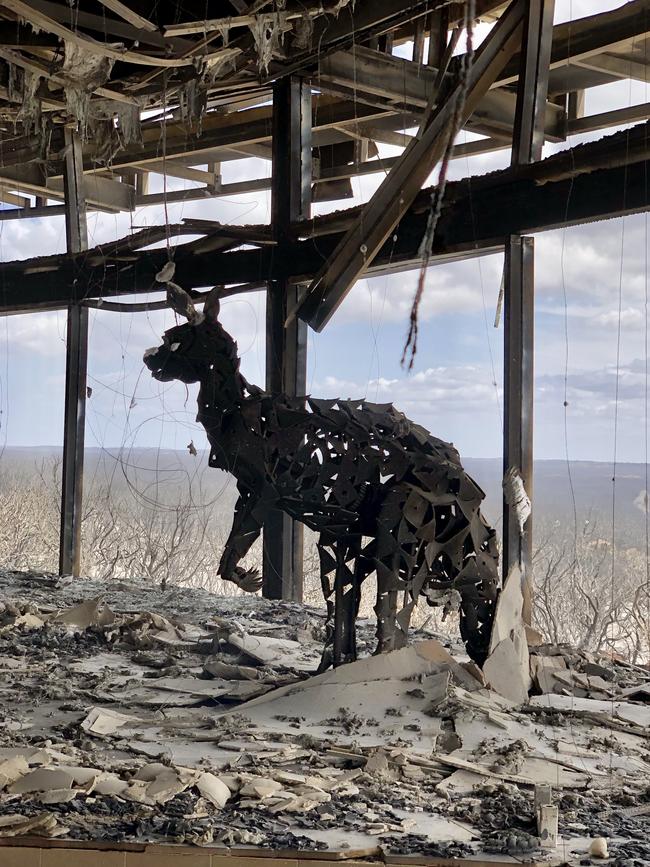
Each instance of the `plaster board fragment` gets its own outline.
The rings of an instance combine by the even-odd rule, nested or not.
[[[558,670],[566,670],[566,662],[562,656],[546,656],[532,655],[530,658],[530,666],[532,678],[542,693],[551,693],[555,691],[556,685],[556,679],[555,675]]]
[[[228,637],[228,642],[254,659],[266,665],[280,666],[310,673],[316,670],[320,661],[320,657],[315,648],[306,648],[300,642],[274,637],[255,635],[231,633]]]
[[[220,808],[225,806],[232,794],[230,788],[218,777],[211,773],[207,772],[200,775],[197,779],[195,784],[202,796],[215,806]]]
[[[21,777],[29,772],[29,765],[23,755],[19,755],[1,762],[0,763],[0,790],[8,785],[13,783]]]
[[[39,803],[46,804],[57,804],[70,802],[80,795],[76,789],[64,789],[52,789],[48,791],[38,793],[36,799]]]
[[[128,723],[139,722],[136,717],[126,715],[108,708],[102,708],[94,707],[89,712],[85,719],[81,723],[82,729],[90,734],[102,736],[115,734],[120,728]]]
[[[491,688],[500,694],[519,704],[525,703],[528,698],[528,691],[527,680],[523,675],[520,657],[514,644],[510,638],[504,638],[491,653],[483,667],[484,674]]]
[[[489,648],[489,654],[483,668],[486,678],[497,692],[520,703],[526,701],[531,684],[528,645],[523,620],[523,596],[521,586],[521,570],[517,567],[512,567],[497,601]],[[505,667],[508,671],[508,676],[502,673]]]
[[[52,619],[53,622],[60,623],[71,626],[76,626],[82,629],[97,625],[103,626],[112,624],[115,620],[115,616],[108,606],[102,604],[101,598],[87,600],[74,607],[57,613]]]
[[[50,768],[39,768],[25,775],[10,785],[8,790],[13,794],[22,794],[34,792],[46,792],[51,790],[64,789],[70,789],[74,781],[74,777],[66,771]]]

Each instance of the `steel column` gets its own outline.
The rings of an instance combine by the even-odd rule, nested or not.
[[[277,243],[276,254],[280,260],[290,255],[289,249],[292,240],[291,225],[296,220],[308,218],[310,213],[312,168],[311,163],[311,95],[309,86],[298,77],[288,77],[277,82],[274,87],[273,116],[272,190],[272,226]],[[291,396],[303,396],[306,391],[307,324],[295,318],[286,326],[288,312],[297,306],[299,288],[285,278],[270,281],[267,292],[266,337],[266,389],[272,393],[284,393]],[[263,538],[263,595],[268,598],[281,598],[302,602],[303,590],[303,526],[277,510],[266,521]]]
[[[80,575],[81,535],[86,392],[87,386],[88,309],[76,304],[68,308],[66,350],[65,408],[63,453],[59,567],[60,574]],[[77,253],[88,249],[88,243],[81,140],[77,132],[66,128],[65,133],[66,144],[64,170],[65,209],[67,252]]]
[[[508,237],[505,248],[504,334],[504,444],[503,459],[504,479],[512,469],[521,476],[528,497],[532,502],[533,488],[533,424],[534,402],[534,238],[513,235]],[[512,566],[519,565],[522,571],[525,622],[530,623],[532,602],[532,514],[528,519],[521,534],[515,511],[503,498],[503,572],[505,580]]]
[[[534,316],[534,238],[511,235],[506,239],[504,273],[504,445],[503,449],[504,481],[513,470],[520,476],[529,500],[533,500]],[[528,164],[541,159],[545,137],[545,118],[553,28],[554,0],[529,0],[523,36],[512,148],[512,165]],[[512,506],[503,498],[503,571],[504,581],[513,565],[521,568],[525,623],[531,624],[533,599],[532,551],[532,513],[522,529]]]
[[[429,40],[427,62],[429,66],[439,69],[445,53],[448,41],[449,15],[448,7],[442,7],[429,14]]]

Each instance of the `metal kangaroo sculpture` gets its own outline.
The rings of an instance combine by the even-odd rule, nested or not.
[[[321,581],[328,609],[327,633],[321,669],[356,658],[355,626],[364,579],[376,572],[377,652],[386,651],[405,645],[411,613],[421,594],[432,604],[459,610],[461,635],[471,657],[481,665],[487,654],[498,584],[496,535],[480,514],[483,492],[462,468],[457,450],[406,418],[390,404],[379,405],[364,401],[320,400],[268,393],[248,383],[241,373],[236,343],[219,323],[219,286],[211,292],[201,314],[181,288],[169,283],[167,300],[189,321],[166,331],[161,347],[146,351],[143,361],[158,381],[200,382],[197,420],[204,426],[211,448],[209,464],[235,475],[239,494],[232,527],[218,569],[220,576],[251,592],[262,586],[257,570],[243,570],[238,564],[258,537],[269,512],[278,508],[319,533]]]

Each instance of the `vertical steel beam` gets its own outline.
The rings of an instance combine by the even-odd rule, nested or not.
[[[533,500],[533,425],[534,403],[534,238],[527,236],[509,236],[505,248],[504,335],[504,452],[503,457],[504,479],[512,469],[521,476],[529,500]],[[528,518],[522,535],[514,509],[503,499],[503,570],[505,579],[513,566],[519,565],[522,572],[525,622],[530,623],[532,603],[532,515]]]
[[[513,137],[512,160],[513,165],[532,162],[541,159],[545,132],[545,117],[548,88],[549,68],[553,28],[554,0],[529,0],[522,47],[518,90]]]
[[[568,120],[574,120],[585,116],[585,90],[579,90],[568,93]]]
[[[311,94],[309,86],[298,77],[287,77],[274,84],[273,113],[272,181],[271,219],[274,235],[277,242],[276,255],[281,259],[288,255],[292,222],[309,217],[311,200]],[[269,282],[267,294],[266,333],[266,389],[273,394],[282,393],[292,396],[303,396],[306,392],[307,325],[294,317],[290,325],[285,325],[288,311],[296,308],[298,300],[298,287],[283,278]],[[263,596],[303,601],[303,526],[277,510],[266,521],[263,538]]]
[[[412,61],[418,64],[422,64],[424,56],[425,23],[424,18],[423,17],[416,19],[414,34]]]
[[[534,322],[534,243],[531,237],[510,236],[505,245],[504,284],[504,440],[503,454],[504,480],[513,470],[522,478],[527,496],[532,503],[533,484]],[[541,159],[544,141],[545,117],[553,26],[554,0],[529,0],[523,36],[511,159],[513,165],[528,163]],[[513,566],[520,565],[522,575],[525,623],[531,623],[533,598],[532,549],[532,514],[525,523],[522,534],[514,509],[503,499],[503,571],[504,581]]]
[[[68,307],[66,351],[65,406],[63,452],[59,568],[60,574],[80,575],[84,448],[88,337],[88,309],[77,304]],[[88,249],[88,243],[81,140],[76,130],[65,129],[65,144],[64,178],[67,252],[78,253]]]
[[[447,47],[449,22],[448,7],[443,7],[430,13],[428,22],[429,30],[429,39],[427,59],[427,64],[437,69],[440,68]]]

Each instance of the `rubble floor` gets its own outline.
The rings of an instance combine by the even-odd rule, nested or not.
[[[177,586],[164,591],[143,582],[106,583],[0,571],[0,846],[28,836],[73,841],[163,843],[377,857],[449,858],[584,864],[607,863],[628,867],[650,863],[648,820],[650,813],[650,671],[613,659],[599,659],[567,648],[531,647],[532,699],[520,705],[488,689],[457,643],[426,631],[414,632],[410,647],[382,656],[364,656],[357,662],[314,677],[324,640],[324,613],[317,609],[253,597],[222,597]],[[535,787],[549,786],[560,816],[558,847],[542,848],[535,810]],[[359,621],[360,653],[374,648],[373,622]],[[608,859],[595,859],[587,853],[593,837],[607,838]]]

